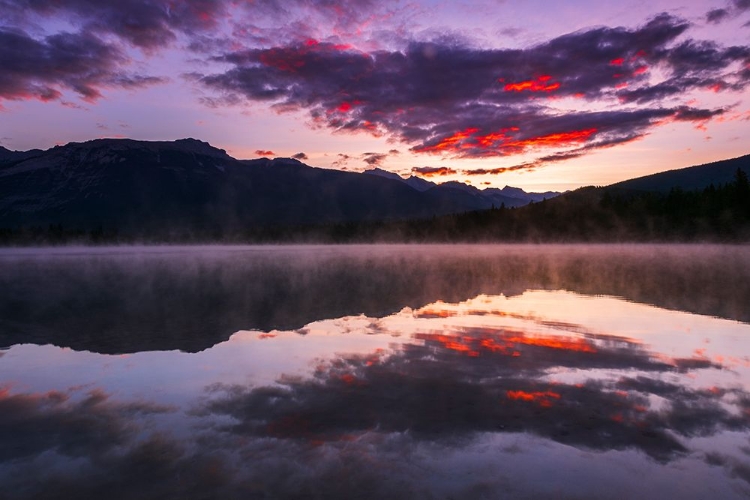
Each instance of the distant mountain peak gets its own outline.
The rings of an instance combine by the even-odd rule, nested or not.
[[[435,187],[436,187],[436,184],[413,175],[407,178],[404,178],[396,173],[385,170],[378,167],[363,171],[364,174],[377,176],[394,180],[404,183],[417,191],[423,192]]]
[[[226,159],[230,158],[226,151],[222,149],[214,147],[210,143],[192,138],[186,138],[173,141],[143,141],[121,138],[101,138],[83,142],[71,142],[64,145],[54,147],[53,150],[57,151],[78,150],[92,150],[105,149],[113,151],[141,150],[156,151],[162,151],[167,150],[191,153],[218,158]]]
[[[368,170],[363,171],[364,174],[373,175],[400,181],[405,181],[402,177],[396,173],[385,170],[378,167],[373,168]]]

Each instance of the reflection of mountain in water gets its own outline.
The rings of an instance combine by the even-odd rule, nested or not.
[[[668,308],[750,322],[750,254],[745,247],[648,246],[519,246],[228,247],[86,250],[0,256],[0,345],[23,343],[51,344],[106,353],[178,349],[197,352],[225,339],[239,329],[294,329],[316,320],[356,314],[379,316],[408,307],[418,307],[437,300],[458,301],[483,293],[513,295],[532,288],[565,289],[593,295],[606,294]]]
[[[740,455],[750,429],[749,369],[730,359],[727,340],[747,331],[748,326],[688,314],[676,316],[695,328],[708,325],[714,344],[694,352],[686,345],[704,334],[673,340],[690,354],[648,343],[649,335],[664,333],[657,327],[677,314],[610,298],[593,298],[565,292],[534,292],[511,298],[484,295],[459,303],[438,302],[379,318],[341,318],[308,325],[298,332],[244,332],[203,352],[190,355],[175,352],[145,353],[125,357],[103,356],[44,347],[46,363],[68,389],[21,392],[12,386],[0,389],[0,477],[9,498],[85,497],[138,498],[443,498],[556,497],[596,498],[608,495],[597,484],[617,485],[636,498],[744,497],[750,480]],[[566,321],[568,312],[624,303],[626,312],[640,312],[653,327],[639,338],[598,331],[586,315],[579,324]],[[244,383],[226,383],[211,377],[213,365],[241,350]],[[199,376],[186,404],[163,404],[148,397],[185,389],[187,372]],[[275,346],[307,369],[284,372],[265,359]],[[34,359],[34,349],[24,345],[7,350],[8,357]],[[253,383],[264,368],[275,372],[275,383]],[[613,308],[611,330],[618,331],[620,320]],[[140,385],[140,398],[122,395]],[[18,368],[33,384],[24,367],[28,364],[19,359]],[[96,376],[112,371],[123,379]],[[565,302],[565,315],[552,306]],[[149,393],[156,379],[161,387]]]

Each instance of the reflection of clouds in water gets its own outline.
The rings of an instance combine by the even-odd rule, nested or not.
[[[697,449],[695,441],[734,432],[744,436],[750,426],[750,393],[731,386],[700,387],[690,376],[724,369],[722,362],[697,351],[693,357],[655,353],[652,345],[626,336],[608,334],[545,314],[523,314],[498,309],[489,296],[485,310],[472,303],[458,314],[436,314],[456,306],[445,302],[379,319],[362,315],[306,325],[307,336],[282,331],[246,332],[221,348],[271,353],[275,349],[306,362],[316,357],[310,371],[273,367],[277,382],[214,384],[184,414],[159,405],[117,402],[111,393],[89,388],[33,395],[3,393],[0,407],[0,459],[0,483],[9,485],[9,498],[102,497],[382,498],[491,498],[499,495],[558,498],[562,491],[576,497],[606,496],[610,486],[596,483],[620,473],[620,484],[632,482],[634,470],[651,473],[650,480],[631,485],[630,496],[660,498],[681,490],[697,497],[729,481],[727,475],[750,482],[744,460],[721,451]],[[158,415],[183,422],[192,431],[178,438],[174,429],[151,425],[150,419]],[[153,354],[153,359],[174,367],[174,353]],[[579,383],[561,382],[560,372],[576,373]],[[693,489],[684,487],[695,476],[706,482]],[[196,368],[210,353],[200,353],[188,367]],[[257,373],[259,366],[240,353],[238,359],[253,362],[247,373]],[[565,475],[572,473],[579,479],[574,486]],[[662,489],[641,493],[661,481]],[[663,478],[679,479],[681,487]]]
[[[421,429],[397,432],[384,426],[341,433],[342,421],[356,422],[362,412],[373,411],[375,405],[338,408],[327,427],[335,432],[311,438],[298,429],[305,411],[272,421],[259,434],[236,426],[215,431],[203,419],[189,439],[178,439],[168,433],[149,432],[141,418],[171,410],[153,405],[115,403],[109,395],[96,390],[80,395],[61,393],[13,396],[4,392],[2,412],[3,424],[11,422],[16,431],[12,439],[3,436],[2,445],[15,453],[0,468],[6,498],[333,498],[460,498],[495,497],[500,492],[539,492],[537,484],[518,482],[518,469],[537,467],[570,455],[569,451],[503,429],[511,439],[499,441],[490,434],[465,435],[489,424],[489,418],[472,426],[478,408],[461,410],[442,399],[439,387],[450,389],[450,381],[436,382],[430,378],[406,390],[420,389],[421,399],[402,408],[396,401],[385,412],[400,415],[405,423],[416,415],[423,420]],[[294,384],[326,384],[332,397],[345,404],[341,393],[367,387],[345,377],[349,360],[337,360],[317,381],[287,380],[287,390]],[[217,396],[248,419],[256,403],[244,387],[214,388],[208,408],[214,410]],[[529,401],[525,408],[510,398],[501,407],[515,406],[517,420],[538,419],[553,428],[558,414],[543,414],[550,409]],[[361,356],[356,360],[373,370],[392,362],[393,353],[381,352],[376,359]],[[285,409],[288,405],[273,388],[259,388],[254,396],[266,402],[273,398]],[[34,457],[27,448],[18,451],[17,444],[31,442],[37,447]],[[424,410],[436,411],[437,424],[429,425]],[[485,391],[479,390],[458,402],[470,404]],[[619,429],[593,426],[588,433],[614,432]],[[555,387],[562,401],[570,396],[570,388]],[[557,462],[556,466],[580,475],[580,468]],[[566,484],[560,471],[545,480]],[[740,464],[724,461],[734,474],[741,472]],[[506,453],[524,467],[503,463]],[[533,395],[534,383],[520,384]],[[311,401],[298,391],[303,406]],[[600,393],[601,387],[589,387],[590,394]],[[320,401],[317,410],[331,410]],[[456,388],[465,389],[472,384],[456,384]],[[663,442],[664,435],[650,438]],[[595,488],[587,484],[573,488]]]
[[[744,411],[747,394],[736,389],[730,399],[725,391],[691,389],[644,376],[610,381],[589,381],[583,384],[563,384],[542,379],[546,369],[563,366],[583,370],[600,369],[647,372],[657,376],[700,368],[722,368],[707,361],[655,358],[638,343],[600,335],[581,341],[542,342],[517,330],[492,332],[484,329],[453,334],[416,334],[415,342],[369,355],[339,356],[319,366],[312,378],[281,378],[276,386],[248,388],[240,386],[216,388],[204,411],[233,417],[234,421],[220,428],[233,434],[319,442],[334,441],[372,431],[406,433],[418,440],[449,441],[484,432],[531,432],[565,444],[599,450],[636,448],[663,462],[687,450],[681,438],[710,435],[725,430],[746,430],[750,424],[750,414]],[[651,408],[650,394],[669,400],[665,408]]]
[[[378,317],[398,311],[407,306],[417,308],[438,300],[459,301],[482,294],[513,296],[530,289],[564,289],[586,294],[622,296],[630,300],[750,322],[750,253],[741,247],[706,246],[610,245],[496,245],[356,246],[332,247],[181,247],[17,250],[0,251],[0,346],[29,342],[58,345],[104,353],[115,353],[179,349],[194,352],[209,348],[241,329],[295,329],[319,320],[363,313]]]
[[[174,409],[152,403],[142,402],[123,403],[111,400],[111,396],[99,390],[91,390],[81,397],[75,393],[52,391],[41,394],[12,394],[8,388],[0,391],[0,460],[13,460],[39,454],[47,450],[73,457],[98,455],[126,442],[132,438],[132,430],[128,424],[129,420],[145,415],[169,412]]]

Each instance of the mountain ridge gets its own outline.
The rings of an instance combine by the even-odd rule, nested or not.
[[[698,165],[669,170],[622,181],[606,186],[607,189],[661,192],[667,192],[673,188],[679,188],[685,190],[698,190],[706,188],[712,184],[716,187],[733,181],[736,172],[738,167],[750,175],[750,154]]]
[[[386,235],[389,240],[471,239],[551,239],[591,241],[598,233],[605,239],[673,236],[716,233],[718,238],[745,232],[732,229],[735,220],[744,225],[743,183],[719,182],[740,170],[750,173],[750,155],[708,164],[663,172],[598,188],[586,187],[549,198],[552,193],[529,193],[514,187],[480,189],[460,182],[437,184],[413,177],[406,179],[381,169],[360,173],[313,167],[291,158],[236,160],[224,151],[196,139],[151,142],[126,139],[100,139],[54,147],[46,151],[12,152],[4,148],[0,152],[0,236],[3,241],[22,240],[32,227],[37,235],[47,226],[49,234],[74,235],[86,230],[120,235],[122,241],[286,241],[362,241]],[[704,193],[697,188],[713,184],[715,188]],[[421,182],[416,188],[408,182],[415,179]],[[647,229],[657,223],[659,231]],[[683,229],[670,231],[677,224]]]
[[[425,190],[416,189],[407,183],[370,175],[312,167],[292,158],[238,160],[205,142],[194,139],[171,141],[138,141],[130,139],[97,139],[79,143],[71,143],[44,151],[2,153],[0,160],[0,227],[58,224],[79,228],[110,227],[131,232],[150,232],[218,234],[241,231],[248,227],[422,218],[491,208],[493,202],[473,194],[438,186]]]

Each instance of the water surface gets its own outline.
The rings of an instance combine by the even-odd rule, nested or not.
[[[425,246],[269,247],[167,247],[8,249],[0,251],[0,368],[0,495],[9,498],[109,497],[114,498],[747,498],[750,492],[750,254],[743,246]]]

